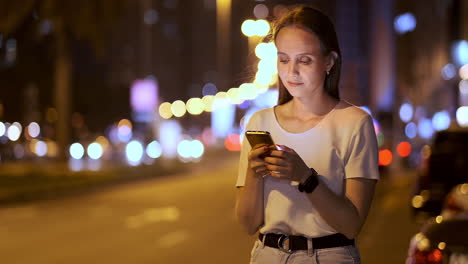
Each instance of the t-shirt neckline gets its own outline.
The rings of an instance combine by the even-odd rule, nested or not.
[[[275,108],[277,106],[275,106],[271,108],[271,112],[273,116],[274,121],[277,127],[283,132],[287,134],[294,135],[300,135],[308,133],[315,130],[321,126],[324,122],[338,107],[341,103],[343,101],[339,100],[337,104],[326,114],[325,115],[315,126],[303,132],[297,133],[290,132],[283,128],[279,122],[276,115]]]

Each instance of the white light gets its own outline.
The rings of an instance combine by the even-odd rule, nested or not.
[[[156,159],[160,157],[162,153],[162,148],[159,142],[157,141],[153,141],[149,144],[148,145],[146,149],[146,152],[148,156],[154,159]]]
[[[219,138],[223,138],[227,136],[232,133],[233,126],[235,118],[236,107],[232,104],[230,104],[228,99],[216,99],[213,105],[214,111],[212,112],[211,117],[211,122],[213,131],[215,136]]]
[[[468,127],[468,106],[463,106],[459,108],[458,108],[456,112],[456,118],[459,125],[463,127]]]
[[[198,140],[195,140],[191,141],[191,156],[196,159],[200,158],[203,155],[204,151],[204,147],[202,143]]]
[[[398,33],[403,34],[407,32],[412,31],[415,29],[416,25],[417,24],[416,19],[413,14],[408,12],[403,14],[396,17],[394,21],[394,25],[395,29]]]
[[[468,80],[461,80],[459,83],[459,87],[460,95],[468,95]]]
[[[139,142],[134,140],[127,144],[126,149],[126,155],[127,159],[131,165],[138,165],[140,162],[143,156],[144,151],[143,148],[142,144]]]
[[[84,155],[84,147],[79,143],[73,143],[70,147],[69,151],[70,155],[73,159],[81,159]]]
[[[170,158],[175,158],[177,155],[177,146],[179,141],[181,137],[182,129],[181,125],[175,120],[166,120],[162,122],[159,128],[160,141],[163,151],[165,157]]]
[[[460,67],[459,71],[459,75],[461,79],[466,80],[468,79],[468,64],[466,64],[461,67]]]
[[[88,156],[92,159],[96,160],[102,157],[103,152],[103,148],[102,147],[99,143],[95,142],[91,144],[90,144],[87,149]]]
[[[35,153],[39,156],[41,157],[46,155],[47,151],[47,145],[46,143],[42,141],[38,141],[35,145]]]
[[[453,59],[457,62],[458,65],[463,65],[468,64],[468,41],[464,40],[462,40],[454,43],[452,47],[452,55]]]
[[[19,126],[12,125],[8,128],[7,133],[7,135],[10,140],[13,141],[17,141],[19,139],[21,132],[21,130],[17,127]]]
[[[399,114],[402,121],[404,122],[408,122],[412,119],[413,115],[413,109],[412,105],[408,103],[404,103],[400,108]]]
[[[418,126],[418,131],[420,136],[425,139],[429,139],[433,134],[434,131],[432,126],[432,122],[431,120],[426,118],[423,118],[419,121]]]
[[[2,122],[0,122],[0,137],[4,135],[5,135],[6,129],[6,127],[4,123]]]
[[[408,138],[412,139],[416,137],[417,133],[417,127],[412,121],[405,126],[405,133]]]
[[[31,122],[28,126],[28,131],[29,135],[33,138],[37,137],[40,133],[40,126],[35,122]]]
[[[190,140],[183,140],[178,144],[177,151],[180,157],[187,159],[191,157],[191,147],[192,145]]]
[[[249,37],[253,36],[257,33],[255,31],[256,25],[254,20],[248,19],[243,22],[241,26],[241,30],[243,33],[245,35]]]
[[[433,116],[432,123],[434,129],[438,131],[447,129],[449,127],[450,123],[450,117],[448,112],[446,111],[440,111],[442,112],[438,112]]]
[[[455,65],[451,64],[448,64],[444,66],[441,71],[442,78],[445,80],[449,80],[455,77],[456,75],[456,69]]]

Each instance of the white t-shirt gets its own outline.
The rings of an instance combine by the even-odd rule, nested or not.
[[[273,108],[262,109],[253,114],[247,125],[245,130],[265,130],[270,132],[275,144],[285,145],[295,150],[309,167],[314,168],[319,175],[321,182],[325,183],[333,192],[339,195],[344,195],[344,180],[348,178],[356,178],[379,179],[378,166],[378,147],[372,119],[370,115],[360,108],[342,101],[313,128],[303,133],[290,133],[283,129],[277,121]],[[288,181],[266,176],[264,180],[264,224],[260,229],[260,233],[278,233],[316,237],[337,233],[319,214],[305,194],[298,191],[297,185]],[[239,172],[236,187],[244,186],[248,163],[247,156],[251,148],[248,142],[244,136],[239,165]]]

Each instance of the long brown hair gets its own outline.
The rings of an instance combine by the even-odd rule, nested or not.
[[[332,97],[339,100],[339,83],[341,68],[341,52],[339,46],[338,40],[334,26],[329,17],[324,14],[320,11],[314,8],[306,6],[301,6],[291,11],[278,21],[275,26],[272,33],[273,40],[275,40],[280,30],[285,27],[293,25],[302,27],[314,33],[320,41],[320,45],[324,56],[328,56],[335,51],[338,56],[334,59],[334,64],[325,78],[324,83],[325,92]],[[278,105],[284,104],[294,98],[287,90],[278,75],[279,96],[278,99]]]

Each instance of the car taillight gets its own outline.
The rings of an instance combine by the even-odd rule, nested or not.
[[[416,249],[414,253],[414,257],[413,262],[412,264],[442,264],[443,262],[443,256],[442,252],[438,249],[426,250],[422,250]]]

